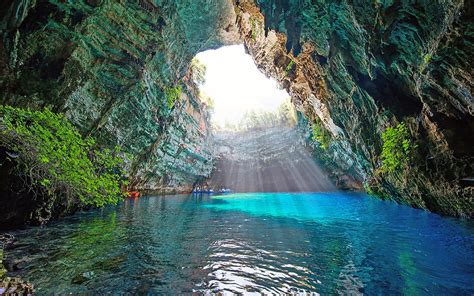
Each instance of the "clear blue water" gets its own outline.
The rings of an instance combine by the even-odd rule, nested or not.
[[[127,201],[117,206],[78,214],[43,228],[31,228],[16,232],[17,241],[7,253],[11,267],[17,269],[12,275],[19,275],[34,283],[38,294],[65,293],[94,293],[171,294],[197,292],[317,292],[323,294],[349,294],[474,295],[474,222],[446,218],[389,202],[382,201],[360,194],[334,193],[266,194],[258,193],[209,197],[177,196],[150,197]]]

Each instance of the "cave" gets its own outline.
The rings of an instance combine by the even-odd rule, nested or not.
[[[336,187],[312,155],[311,150],[301,136],[303,128],[297,121],[297,115],[288,93],[279,86],[276,81],[265,76],[256,66],[251,56],[245,52],[244,44],[239,44],[201,52],[195,58],[192,63],[192,70],[200,91],[199,98],[209,107],[213,137],[214,167],[209,177],[198,181],[193,187],[193,192],[206,190],[244,192],[311,192],[334,191]]]
[[[6,232],[0,235],[0,294],[128,293],[133,294],[231,293],[290,294],[318,293],[323,294],[472,294],[474,193],[473,156],[474,112],[472,67],[474,8],[471,2],[450,0],[444,3],[394,1],[168,0],[93,1],[11,0],[0,3],[0,228]],[[214,106],[216,98],[205,93],[204,78],[208,73],[199,58],[237,47],[258,72],[289,97],[280,112],[247,113],[248,119],[225,123],[250,102],[264,83],[248,72],[232,77],[217,73],[228,92],[227,109]],[[216,63],[234,73],[242,63],[231,57]],[[249,92],[233,96],[242,87]]]

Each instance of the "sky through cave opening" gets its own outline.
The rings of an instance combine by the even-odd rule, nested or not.
[[[209,50],[199,53],[195,58],[205,66],[205,75],[203,83],[199,86],[202,96],[211,98],[213,106],[212,119],[212,123],[217,130],[228,129],[237,129],[243,125],[248,124],[248,116],[256,115],[264,120],[264,117],[273,117],[284,108],[291,109],[290,97],[286,90],[280,88],[277,82],[272,78],[268,78],[258,69],[250,55],[245,52],[245,47],[242,44],[238,45],[226,46],[213,50]]]
[[[243,45],[234,45],[199,53],[193,63],[199,74],[194,80],[200,85],[200,99],[212,105],[211,121],[213,125],[215,146],[217,151],[215,168],[205,187],[214,189],[229,188],[236,192],[300,192],[333,191],[334,187],[327,175],[314,160],[306,147],[305,141],[298,133],[296,127],[296,112],[286,91],[280,88],[276,80],[267,77],[258,69],[251,56],[246,53]]]

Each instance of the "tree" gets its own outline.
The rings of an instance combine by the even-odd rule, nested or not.
[[[191,63],[191,72],[192,78],[197,84],[201,85],[205,83],[206,66],[197,58],[193,58],[192,62]]]
[[[123,154],[118,147],[112,150],[99,148],[92,137],[82,137],[72,124],[62,115],[54,113],[47,109],[40,112],[0,105],[0,145],[16,155],[17,171],[19,176],[25,179],[25,185],[37,195],[49,196],[53,199],[59,195],[65,196],[69,200],[77,200],[86,205],[102,206],[109,203],[116,204],[121,198],[120,184],[122,176]]]

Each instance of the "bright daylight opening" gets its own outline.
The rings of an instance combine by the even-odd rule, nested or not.
[[[231,191],[236,192],[317,192],[334,190],[334,186],[314,161],[310,153],[306,150],[296,129],[296,113],[288,93],[280,88],[275,80],[267,77],[257,68],[251,56],[246,53],[243,45],[235,45],[207,51],[198,54],[192,64],[193,79],[200,85],[200,99],[211,107],[211,118],[214,132],[215,166],[210,178],[195,185],[195,192]]]
[[[279,87],[275,80],[267,77],[257,68],[251,56],[246,53],[243,45],[234,45],[201,52],[195,58],[206,67],[205,82],[200,86],[201,96],[211,98],[213,106],[212,122],[217,130],[228,129],[240,129],[244,127],[252,127],[252,125],[263,125],[262,120],[267,125],[275,125],[285,120],[284,110],[292,114],[290,98],[287,92]]]

